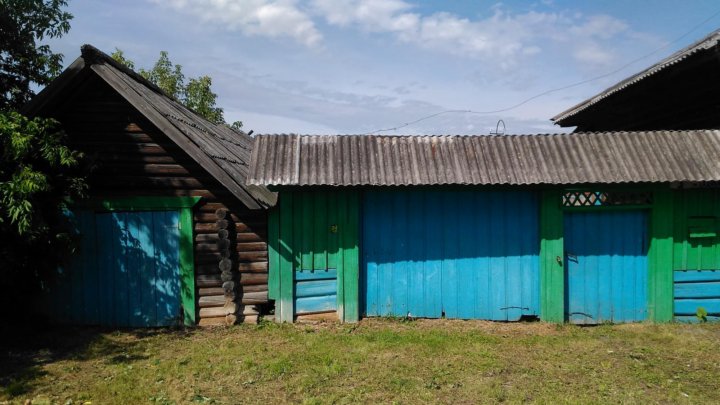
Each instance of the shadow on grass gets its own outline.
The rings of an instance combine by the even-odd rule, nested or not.
[[[131,363],[150,358],[145,352],[146,344],[144,339],[159,335],[189,335],[195,332],[191,329],[179,328],[175,329],[165,328],[137,330],[90,327],[51,326],[45,327],[11,326],[5,325],[0,330],[0,397],[5,396],[14,397],[31,392],[47,373],[43,368],[44,365],[63,360],[71,360],[88,361],[100,359],[113,364]]]

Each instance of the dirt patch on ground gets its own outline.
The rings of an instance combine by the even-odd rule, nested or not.
[[[324,319],[310,320],[306,319],[295,327],[304,329],[317,330],[336,330],[345,331],[349,330],[366,331],[371,331],[380,329],[401,331],[406,330],[442,330],[450,333],[461,332],[480,332],[492,335],[505,336],[546,336],[557,335],[566,326],[539,322],[500,322],[475,320],[435,319],[377,318],[366,318],[354,324],[343,324],[337,321]]]

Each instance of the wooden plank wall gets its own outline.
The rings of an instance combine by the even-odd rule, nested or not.
[[[319,319],[326,318],[321,314],[336,314],[336,318],[344,322],[355,322],[359,320],[359,285],[360,191],[355,189],[333,190],[316,189],[304,191],[298,190],[284,190],[280,192],[279,205],[273,214],[271,252],[273,266],[272,295],[276,305],[275,311],[276,319],[282,322],[292,322],[297,319]],[[326,282],[331,279],[335,287],[311,291],[314,287],[302,285],[317,275]],[[310,301],[319,298],[326,304],[328,294],[336,299],[336,309],[321,305],[313,307]]]
[[[194,211],[196,290],[199,325],[232,323],[238,321],[255,322],[259,313],[267,307],[268,256],[267,251],[267,213],[263,210],[249,210],[186,154],[137,112],[134,108],[102,81],[94,77],[74,94],[56,114],[70,136],[72,146],[85,152],[94,169],[90,178],[91,196],[103,198],[138,196],[199,196],[203,198]],[[226,302],[219,267],[220,255],[216,212],[220,208],[229,212],[232,268],[237,288],[236,306]]]
[[[684,322],[720,321],[720,298],[718,298],[720,290],[720,270],[681,270],[679,271],[674,271],[674,320]],[[700,307],[705,310],[704,319],[700,311]]]

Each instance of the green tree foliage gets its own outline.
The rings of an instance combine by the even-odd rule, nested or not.
[[[34,94],[32,90],[33,85],[47,85],[62,69],[62,54],[53,53],[48,45],[39,43],[44,39],[59,37],[68,32],[72,15],[62,9],[67,5],[67,0],[0,0],[0,110],[17,109],[26,103]]]
[[[168,95],[178,100],[183,100],[186,95],[186,87],[184,83],[184,75],[182,72],[182,66],[178,64],[174,65],[170,62],[167,51],[161,51],[159,59],[151,70],[140,69],[139,74],[159,87]]]
[[[72,252],[74,244],[63,212],[73,200],[83,197],[87,188],[84,178],[80,174],[79,166],[82,155],[67,146],[66,134],[61,130],[59,123],[51,119],[30,119],[16,112],[7,111],[0,113],[0,241],[0,252],[2,273],[0,279],[0,290],[4,291],[0,300],[0,314],[13,295],[24,296],[36,289],[43,273],[54,269]]]
[[[114,52],[110,55],[114,60],[126,66],[132,70],[136,69],[135,68],[134,62],[126,58],[124,53],[121,49],[116,48]]]
[[[56,120],[39,118],[30,119],[16,112],[0,113],[0,158],[0,203],[4,209],[0,213],[0,229],[30,240],[47,236],[50,229],[53,215],[46,217],[37,213],[50,210],[54,214],[61,215],[69,202],[84,195],[86,188],[84,180],[80,177],[69,173],[79,165],[82,154],[67,147],[66,135]]]
[[[217,95],[211,91],[212,79],[208,76],[202,76],[198,78],[190,78],[185,89],[185,93],[184,104],[191,109],[195,111],[210,121],[216,123],[224,123],[223,109],[215,106]]]
[[[65,218],[64,211],[72,200],[82,197],[88,188],[79,170],[81,154],[69,148],[66,137],[58,122],[51,119],[25,117],[16,111],[34,96],[33,87],[47,85],[61,71],[62,55],[51,51],[49,46],[41,43],[44,39],[59,37],[68,32],[72,16],[62,9],[67,6],[66,0],[0,0],[0,241],[0,318],[8,320],[5,310],[11,315],[17,312],[11,310],[22,296],[25,300],[40,284],[38,276],[45,271],[54,270],[72,250],[73,243]]]
[[[230,125],[231,129],[238,131],[241,131],[243,126],[244,125],[242,121],[235,121]]]
[[[196,78],[190,78],[186,81],[181,65],[172,63],[166,51],[161,51],[159,58],[151,70],[140,69],[138,73],[149,81],[157,86],[169,96],[177,100],[210,121],[217,124],[225,124],[223,108],[216,106],[217,94],[212,91],[212,78],[206,75]],[[135,64],[130,60],[126,58],[123,51],[116,48],[110,57],[131,69],[135,69]],[[238,130],[242,127],[242,122],[237,121],[232,124],[231,128]]]

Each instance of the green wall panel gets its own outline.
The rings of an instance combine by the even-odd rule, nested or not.
[[[712,189],[697,189],[695,190],[683,190],[676,192],[675,200],[674,231],[674,248],[673,269],[678,270],[713,270],[720,269],[720,239],[717,235],[718,231],[718,218],[720,203],[720,191]]]
[[[648,319],[658,322],[672,321],[673,311],[673,215],[674,204],[673,191],[659,189],[654,192],[654,204],[651,212],[650,233],[650,245],[648,253]]]
[[[564,253],[563,220],[563,211],[561,207],[561,190],[549,190],[543,192],[541,204],[540,233],[541,242],[540,251],[540,297],[541,301],[540,316],[543,321],[560,323],[564,322],[564,298],[565,282],[563,261]]]
[[[293,240],[295,236],[294,227],[294,211],[293,209],[294,197],[293,193],[284,193],[280,195],[279,202],[280,211],[279,218],[279,237],[280,267],[275,269],[270,268],[270,272],[277,271],[278,275],[274,276],[279,280],[278,297],[276,300],[276,315],[281,322],[293,322],[294,318],[294,271],[297,262],[293,248]]]
[[[339,230],[341,234],[340,247],[342,251],[342,272],[339,271],[338,284],[342,291],[342,295],[339,294],[338,313],[341,320],[345,322],[355,322],[359,320],[359,210],[360,200],[358,191],[348,191],[344,193],[342,214],[340,222],[345,226]]]

